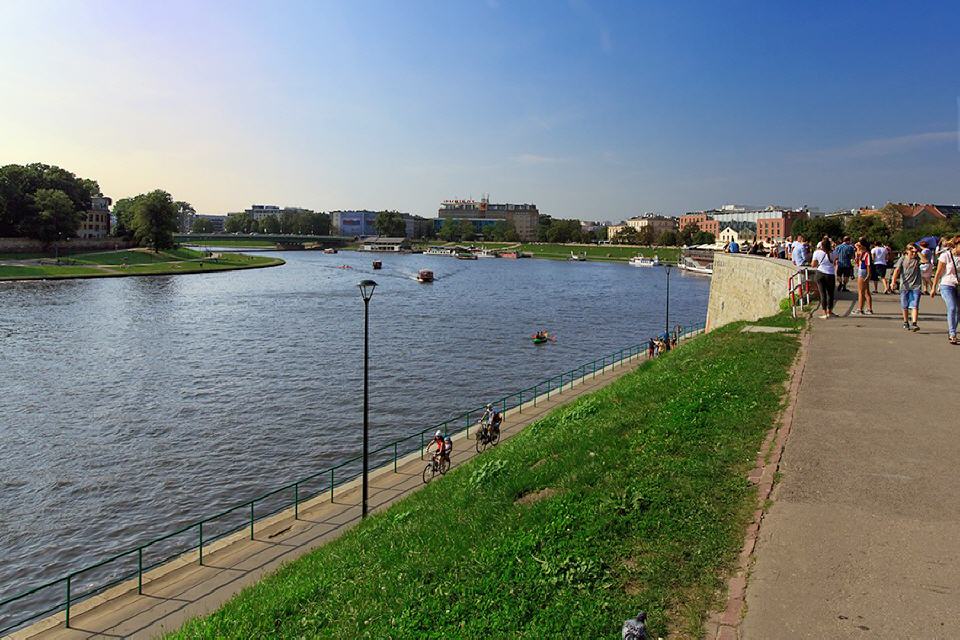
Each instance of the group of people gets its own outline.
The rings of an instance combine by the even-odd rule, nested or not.
[[[815,268],[815,278],[821,302],[821,319],[833,316],[836,291],[848,291],[847,284],[855,278],[857,290],[857,304],[852,314],[873,315],[873,294],[895,294],[899,292],[904,330],[918,331],[919,304],[923,295],[937,296],[938,290],[946,305],[948,337],[951,344],[960,344],[957,333],[960,316],[960,301],[958,295],[957,265],[960,261],[960,235],[950,238],[943,238],[933,246],[926,240],[908,244],[902,253],[894,259],[895,253],[889,244],[874,244],[862,237],[855,242],[846,236],[836,247],[830,237],[823,237],[812,252],[802,236],[783,244],[784,257],[789,250],[794,265]]]
[[[652,359],[668,351],[672,348],[676,347],[680,331],[679,327],[671,334],[664,334],[653,338],[649,338],[647,346],[647,356]]]

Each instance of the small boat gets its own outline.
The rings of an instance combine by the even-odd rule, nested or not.
[[[639,255],[629,259],[629,264],[636,267],[649,267],[660,266],[660,262],[658,256],[655,255],[653,258],[644,257]]]
[[[420,269],[417,276],[417,281],[424,283],[429,283],[434,281],[434,275],[432,271],[427,269]]]
[[[534,345],[535,344],[542,344],[556,339],[555,336],[552,336],[548,333],[541,333],[539,332],[530,337]]]
[[[336,248],[327,248],[323,250],[324,255],[325,254],[337,254],[338,252]]]
[[[581,255],[572,253],[568,259],[568,261],[586,261],[586,258],[585,254]]]
[[[500,257],[507,259],[518,259],[520,255],[516,252],[504,252],[500,254]]]
[[[474,260],[478,259],[476,254],[472,253],[457,253],[455,258],[462,260]]]
[[[379,260],[374,260],[372,263],[372,268],[375,270],[380,270],[382,267],[382,262]]]
[[[426,249],[423,253],[425,255],[438,255],[449,256],[454,254],[454,252],[451,248],[432,246]]]
[[[496,253],[492,252],[488,250],[482,250],[474,254],[478,258],[497,258],[500,256]]]

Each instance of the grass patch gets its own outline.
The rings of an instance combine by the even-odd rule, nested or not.
[[[176,248],[157,252],[138,250],[95,253],[71,257],[68,262],[60,265],[48,264],[36,266],[0,266],[0,280],[73,278],[84,277],[112,277],[196,273],[276,266],[284,264],[284,260],[268,257],[247,255],[239,253],[224,253],[215,259],[207,257],[204,252],[186,248]]]
[[[215,241],[192,241],[188,240],[183,243],[195,246],[227,247],[252,248],[274,248],[277,244],[271,241],[252,239],[245,239],[240,238],[236,239],[219,239]]]
[[[536,257],[554,259],[569,259],[571,252],[580,255],[586,253],[587,259],[592,260],[627,261],[638,254],[647,257],[658,256],[661,261],[677,262],[679,254],[679,249],[674,247],[640,247],[612,245],[575,245],[553,244],[522,244],[522,250]]]
[[[550,414],[511,439],[354,528],[335,541],[291,563],[241,593],[213,615],[188,622],[173,638],[321,637],[326,638],[499,638],[503,637],[618,638],[621,621],[644,608],[655,636],[700,638],[704,620],[740,550],[744,528],[754,509],[755,489],[745,480],[757,450],[781,407],[785,380],[798,344],[797,335],[740,333],[740,322],[695,339],[608,386]]]

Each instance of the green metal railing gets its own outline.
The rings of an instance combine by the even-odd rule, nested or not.
[[[344,468],[360,462],[363,456],[356,456],[329,468],[321,470],[164,535],[16,595],[0,601],[0,614],[2,608],[48,590],[61,589],[65,599],[53,606],[19,619],[0,629],[0,634],[9,631],[39,617],[64,610],[66,627],[70,627],[71,606],[84,599],[136,577],[138,595],[143,593],[143,574],[156,566],[196,550],[199,564],[204,565],[203,547],[219,539],[248,528],[250,540],[255,539],[255,523],[293,506],[295,519],[299,519],[301,504],[327,492],[333,502],[335,488],[361,475],[362,471],[353,471]],[[499,405],[503,413],[515,409],[521,414],[526,402],[536,406],[537,402],[572,388],[576,381],[591,378],[646,353],[648,343],[644,342],[601,357],[499,399],[490,404]],[[381,464],[389,464],[392,458],[393,472],[397,471],[399,459],[418,450],[422,459],[428,442],[424,435],[439,430],[446,435],[464,431],[467,436],[476,416],[482,415],[485,405],[369,451],[372,460],[377,454],[386,453]],[[79,577],[120,561],[125,561],[132,566],[102,583],[78,593],[74,588]],[[190,542],[154,561],[144,564],[144,551],[178,537],[191,538]],[[209,525],[239,512],[244,513],[242,521],[210,536]],[[279,507],[257,512],[256,505],[285,492],[292,492],[292,501],[282,501]],[[703,332],[704,326],[700,324],[687,328],[677,327],[674,334],[678,341]],[[310,492],[302,490],[319,480],[322,488]],[[209,533],[205,537],[205,525]]]

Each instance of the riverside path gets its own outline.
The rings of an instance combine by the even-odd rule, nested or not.
[[[798,389],[793,422],[780,465],[781,479],[774,490],[772,506],[760,525],[754,565],[746,587],[746,615],[739,628],[741,639],[760,640],[814,638],[960,638],[960,485],[957,481],[957,464],[960,459],[960,421],[955,414],[960,378],[960,348],[947,344],[943,301],[922,298],[919,334],[902,330],[898,295],[874,295],[874,316],[853,316],[850,294],[845,294],[834,311],[843,317],[822,320],[813,318],[806,362]]]
[[[296,520],[292,508],[257,523],[254,540],[244,531],[204,547],[202,567],[194,551],[144,574],[141,595],[135,579],[75,604],[70,612],[70,628],[66,627],[63,611],[12,634],[11,639],[151,638],[177,629],[189,619],[212,612],[241,590],[282,565],[337,537],[360,521],[360,489],[359,478],[337,487],[332,501],[328,493],[301,503]],[[614,381],[643,362],[646,355],[636,355],[572,381],[561,393],[543,394],[505,413],[502,440],[508,438],[553,410]],[[370,472],[369,499],[370,511],[381,510],[422,486],[421,477],[425,464],[417,451],[398,460],[395,472],[393,463]],[[455,434],[452,461],[454,468],[477,455],[471,430],[469,438],[465,433]]]

